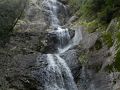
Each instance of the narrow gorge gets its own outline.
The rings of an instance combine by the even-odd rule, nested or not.
[[[115,0],[0,0],[0,62],[0,90],[120,90],[120,36],[120,4],[119,0],[113,1]]]

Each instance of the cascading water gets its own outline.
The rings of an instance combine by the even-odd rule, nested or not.
[[[58,27],[60,23],[57,17],[57,8],[58,10],[57,4],[57,0],[44,0],[43,3],[47,9],[48,10],[46,10],[48,14],[49,12],[49,17],[50,25],[55,28],[56,27]]]
[[[56,0],[44,0],[43,3],[43,4],[45,7],[45,11],[50,14],[48,16],[50,24],[50,25],[54,30],[54,32],[56,32],[57,37],[59,41],[59,45],[57,46],[58,52],[59,53],[51,54],[47,54],[47,59],[46,57],[48,64],[46,71],[46,77],[44,83],[45,83],[44,88],[44,90],[78,90],[77,87],[77,86],[74,81],[74,79],[72,75],[71,71],[65,61],[65,60],[60,57],[60,54],[63,53],[73,46],[79,44],[79,41],[83,38],[80,38],[81,34],[81,32],[75,32],[75,35],[73,39],[71,41],[69,31],[66,27],[66,29],[61,28],[61,23],[59,19],[58,18],[58,14],[57,12],[59,8],[58,6],[59,4],[61,5],[63,4]],[[65,9],[67,8],[63,5],[63,6]]]

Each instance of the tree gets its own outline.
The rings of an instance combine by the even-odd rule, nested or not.
[[[25,8],[27,0],[0,0],[0,45],[4,45],[8,40],[11,32],[13,31],[13,28],[18,20],[21,16]]]

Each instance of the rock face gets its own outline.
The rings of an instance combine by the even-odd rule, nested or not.
[[[8,42],[9,36],[12,31],[12,30],[17,22],[19,18],[20,18],[23,13],[24,10],[27,3],[27,0],[16,0],[18,1],[14,0],[10,1],[12,0],[3,0],[5,1],[1,1],[0,4],[0,12],[3,12],[1,13],[0,14],[0,45],[2,46],[3,44],[3,47],[5,43]]]
[[[34,65],[34,64],[36,61],[37,54],[30,54],[25,56],[21,54],[17,55],[12,58],[8,56],[6,57],[6,61],[1,63],[0,64],[1,64],[1,68],[0,71],[3,73],[0,73],[1,74],[0,79],[0,85],[1,85],[0,89],[3,90],[21,90],[19,89],[24,90],[36,90],[36,89],[38,82],[32,77],[31,70]],[[4,56],[3,58],[0,59],[3,60],[4,60]]]
[[[42,0],[30,0],[25,9],[24,15],[23,18],[20,19],[16,25],[14,29],[15,29],[15,31],[12,35],[10,39],[10,43],[9,43],[6,45],[10,48],[19,49],[23,49],[28,52],[30,51],[30,52],[34,51],[38,51],[40,50],[42,45],[41,41],[40,41],[42,37],[46,31],[45,31],[47,27],[47,25],[44,19],[44,16],[42,12],[42,5],[39,3],[42,3]]]
[[[24,15],[24,18],[18,21],[17,25],[16,25],[15,29],[19,30],[20,33],[20,31],[23,32],[29,32],[36,33],[40,34],[42,32],[46,29],[47,25],[44,19],[44,16],[42,12],[42,3],[41,5],[42,1],[43,0],[30,0],[27,6],[26,7]]]
[[[79,90],[119,90],[119,85],[118,87],[119,81],[119,77],[120,73],[116,72],[109,72],[106,70],[106,66],[110,64],[113,60],[113,56],[111,50],[109,50],[106,46],[102,46],[101,41],[99,41],[99,33],[92,33],[86,34],[88,33],[83,32],[83,39],[80,45],[82,45],[78,48],[80,48],[80,52],[81,52],[79,59],[82,65],[82,69],[80,70],[80,74],[79,79],[77,83],[78,83],[78,86]],[[114,76],[115,74],[115,78]],[[117,81],[116,79],[117,77]],[[115,83],[114,81],[115,79]],[[97,46],[98,45],[100,46]]]
[[[46,22],[44,20],[44,16],[42,15],[41,4],[42,0],[30,0],[27,4],[25,11],[20,20],[19,19],[17,23],[15,26],[14,30],[15,30],[11,35],[9,39],[9,42],[4,46],[5,48],[0,47],[0,90],[37,90],[38,84],[37,80],[32,76],[31,71],[36,63],[36,59],[38,54],[38,49],[41,48],[41,44],[39,40],[45,31],[45,28],[47,28]],[[10,1],[12,4],[12,2],[14,3],[16,7],[20,4],[13,0],[14,1]],[[21,7],[15,8],[15,7],[13,8],[18,10],[17,13],[19,15],[20,10],[19,12],[18,8],[22,9]],[[20,2],[24,5],[24,2],[21,2],[26,0],[24,0],[17,1]],[[10,14],[9,12],[7,15],[12,18],[9,14]],[[7,6],[8,5],[11,4],[6,2]],[[13,13],[17,11],[11,11],[11,13]],[[18,16],[16,15],[12,14],[13,16]],[[12,23],[10,22],[8,20],[8,23]],[[6,22],[7,24],[7,21],[3,20]],[[7,13],[6,10],[5,13]],[[4,25],[2,24],[0,24],[0,25]],[[3,8],[6,9],[8,8]],[[3,27],[5,26],[0,26]],[[16,18],[18,17],[14,17]],[[2,19],[4,19],[3,17]]]

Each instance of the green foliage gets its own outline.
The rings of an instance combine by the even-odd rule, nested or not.
[[[91,33],[95,32],[98,27],[99,27],[98,24],[97,20],[93,20],[93,21],[87,23],[87,32]]]
[[[86,0],[85,4],[82,5],[80,9],[81,9],[83,15],[86,16],[90,15],[90,16],[94,15],[101,10],[102,6],[104,2],[104,0]]]
[[[77,11],[76,15],[84,17],[89,17],[86,19],[93,19],[97,18],[100,22],[101,23],[105,24],[106,23],[108,24],[112,19],[120,14],[120,0],[69,0],[69,3],[72,8],[73,12],[76,10],[77,10]]]
[[[106,46],[107,45],[109,47],[111,47],[113,44],[112,33],[108,32],[104,32],[102,35],[102,39]]]
[[[79,59],[81,64],[85,64],[83,65],[87,64],[88,60],[88,58],[87,54],[83,53],[81,53]]]
[[[69,4],[71,7],[71,8],[74,12],[80,8],[80,3],[83,1],[81,0],[69,0]]]
[[[119,71],[120,71],[120,32],[118,32],[116,36],[116,44],[115,49],[116,49],[115,53],[116,51],[115,56],[115,62],[113,64],[114,68]]]
[[[102,46],[102,44],[106,45],[109,48],[113,46],[115,46],[115,50],[114,61],[112,64],[107,66],[107,70],[112,71],[117,70],[115,71],[120,71],[120,17],[120,0],[79,0],[82,2],[78,2],[78,0],[70,0],[70,2],[73,8],[75,8],[75,10],[73,12],[77,9],[76,15],[79,17],[79,21],[77,21],[77,23],[86,27],[88,32],[91,33],[96,32],[94,31],[99,31],[101,34],[101,38],[102,42],[97,42],[94,48],[96,48],[98,51]],[[85,63],[84,62],[85,58],[85,55],[81,55],[81,62]],[[114,19],[115,19],[117,20],[114,21]],[[75,3],[72,3],[73,2]],[[113,20],[113,23],[112,21]]]
[[[110,66],[109,64],[106,68],[106,70],[110,72],[113,71],[120,71],[120,32],[118,32],[117,34],[116,32],[115,44],[114,48],[115,46],[115,52],[114,61]]]

